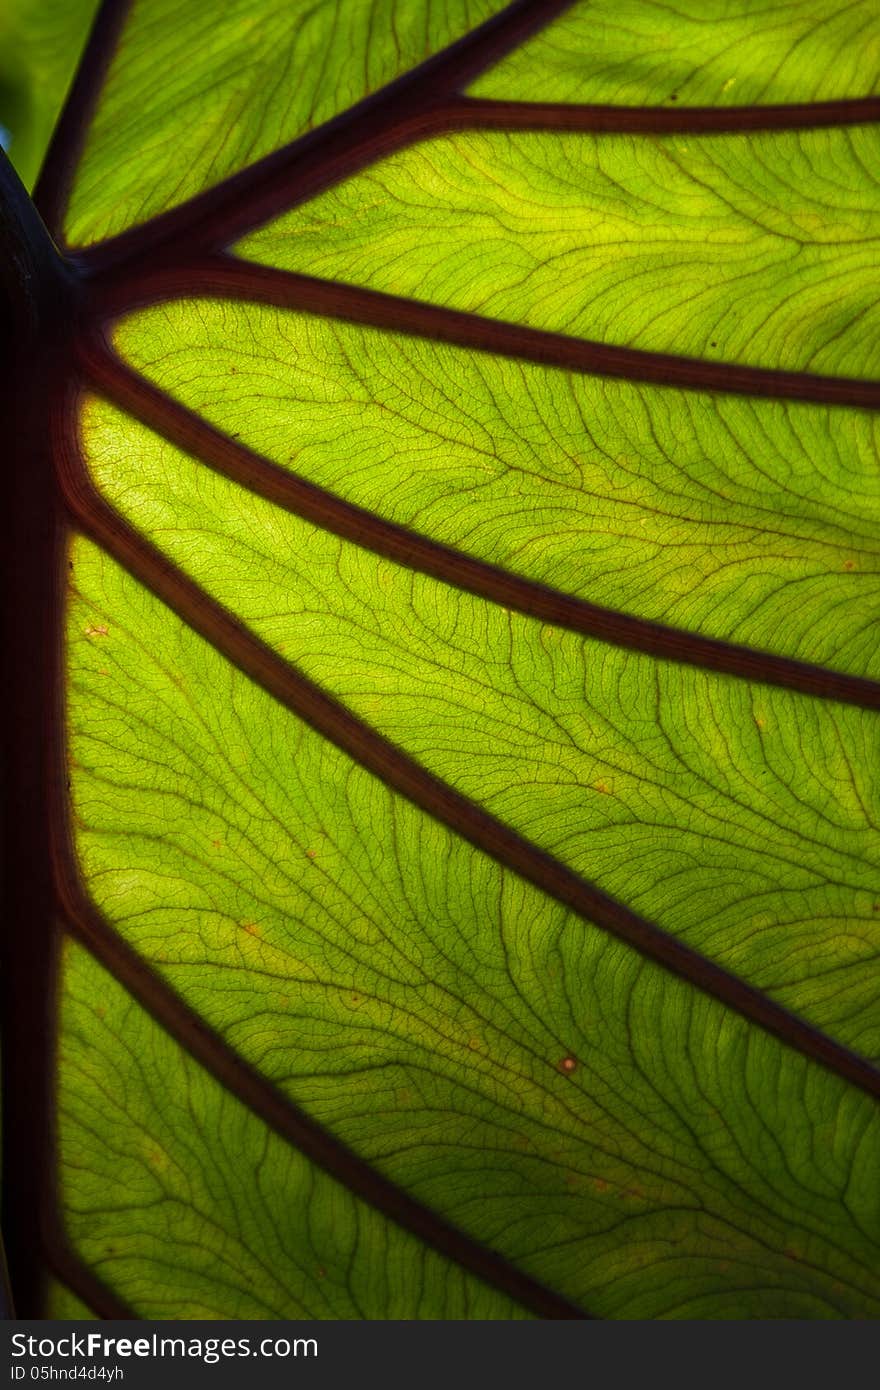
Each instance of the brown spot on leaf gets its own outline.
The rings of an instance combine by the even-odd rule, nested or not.
[[[575,1058],[571,1056],[565,1056],[559,1061],[558,1066],[559,1071],[568,1075],[572,1074],[577,1069],[577,1062]]]
[[[99,637],[106,637],[110,631],[106,625],[89,625],[84,630],[85,635],[92,638]]]

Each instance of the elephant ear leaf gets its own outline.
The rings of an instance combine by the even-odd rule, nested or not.
[[[880,1072],[878,716],[878,351],[877,14],[873,4],[730,4],[709,24],[702,2],[383,0],[376,3],[109,1],[102,6],[37,186],[36,203],[62,255],[5,173],[17,321],[14,588],[17,723],[9,746],[10,852],[4,1055],[5,1233],[18,1310],[29,1315],[164,1318],[866,1318],[880,1315]]]

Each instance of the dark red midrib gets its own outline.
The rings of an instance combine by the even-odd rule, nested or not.
[[[738,978],[615,900],[447,785],[370,727],[277,655],[117,514],[95,491],[78,455],[68,448],[61,464],[62,486],[73,524],[93,540],[253,682],[370,772],[472,845],[592,923],[622,940],[645,956],[874,1097],[880,1099],[880,1070]],[[64,452],[64,437],[57,441]]]
[[[4,305],[3,339],[10,349],[0,380],[4,465],[5,534],[2,555],[4,603],[2,645],[11,669],[4,694],[2,804],[5,863],[0,951],[0,1003],[3,1124],[2,1224],[17,1317],[39,1317],[42,1309],[46,1272],[42,1248],[46,1204],[51,1184],[53,1111],[50,1078],[54,1054],[54,906],[50,876],[49,804],[53,781],[60,773],[51,753],[62,688],[60,653],[63,514],[51,464],[50,413],[60,367],[52,338],[58,312],[65,313],[70,284],[31,203],[5,156],[0,152],[0,301]]]
[[[201,462],[254,493],[317,526],[387,559],[530,617],[628,649],[666,660],[870,709],[880,709],[880,682],[700,635],[608,609],[529,580],[391,522],[334,495],[244,447],[132,371],[95,338],[84,347],[80,358],[89,384],[102,395]]]
[[[53,810],[64,796],[64,759],[61,753],[64,682],[61,675],[62,596],[66,586],[65,519],[50,480],[51,425],[44,417],[36,429],[22,431],[7,461],[17,466],[12,481],[11,538],[4,550],[7,608],[6,649],[15,654],[16,675],[7,692],[4,727],[13,736],[5,751],[3,776],[5,849],[7,857],[0,994],[3,1029],[3,1220],[17,1317],[31,1319],[45,1316],[45,1287],[48,1268],[57,1272],[100,1317],[134,1316],[71,1251],[64,1235],[59,1211],[56,1108],[53,1083],[58,1031],[56,904],[52,868],[59,819]],[[52,377],[56,369],[51,361],[43,369]]]

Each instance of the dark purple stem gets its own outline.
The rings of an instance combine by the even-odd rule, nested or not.
[[[41,1317],[45,1283],[43,1244],[54,1181],[52,1134],[53,1100],[51,1087],[56,1019],[51,803],[62,769],[56,755],[64,685],[60,665],[61,602],[64,589],[64,520],[52,467],[51,417],[59,382],[68,372],[72,283],[33,207],[4,156],[0,155],[0,286],[5,303],[9,353],[2,379],[6,530],[3,558],[4,615],[3,648],[12,671],[6,687],[2,785],[5,852],[0,993],[3,1130],[2,1225],[18,1317]]]

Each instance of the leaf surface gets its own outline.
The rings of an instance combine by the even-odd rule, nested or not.
[[[475,81],[469,89],[473,95],[490,98],[577,103],[616,103],[635,106],[679,102],[692,106],[711,106],[811,102],[863,96],[878,90],[878,77],[872,66],[880,49],[877,16],[870,0],[849,4],[802,3],[767,7],[762,0],[708,6],[697,0],[678,0],[674,7],[652,0],[598,0],[577,4]]]
[[[241,0],[210,19],[196,2],[105,6],[40,184],[39,204],[69,256],[31,362],[50,409],[22,415],[25,447],[52,454],[58,545],[21,562],[65,569],[64,630],[55,605],[36,729],[64,702],[47,765],[53,922],[14,948],[56,1010],[33,1124],[6,1164],[16,1183],[43,1184],[43,1235],[6,1209],[14,1283],[54,1316],[404,1318],[857,1318],[877,1316],[880,887],[877,760],[877,197],[871,7],[728,4],[710,25],[694,5],[444,3],[287,5]],[[36,1041],[22,1008],[4,1051]],[[24,1116],[30,1096],[19,1081],[6,1105]],[[11,783],[32,781],[24,744]],[[38,1158],[44,1120],[57,1147]]]
[[[96,7],[96,0],[42,0],[37,6],[25,0],[4,0],[0,21],[0,142],[6,150],[28,189],[33,185],[76,68]]]
[[[383,0],[376,4],[254,3],[237,0],[218,13],[195,0],[137,4],[122,34],[83,154],[65,225],[69,240],[79,244],[110,236],[193,196],[284,144],[328,121],[461,37],[504,7],[504,0],[435,0],[414,4]]]
[[[274,265],[540,328],[650,350],[766,367],[867,376],[878,373],[876,289],[879,184],[863,175],[877,153],[874,127],[754,134],[654,139],[610,135],[480,132],[429,141],[390,157],[245,239],[240,252]]]

